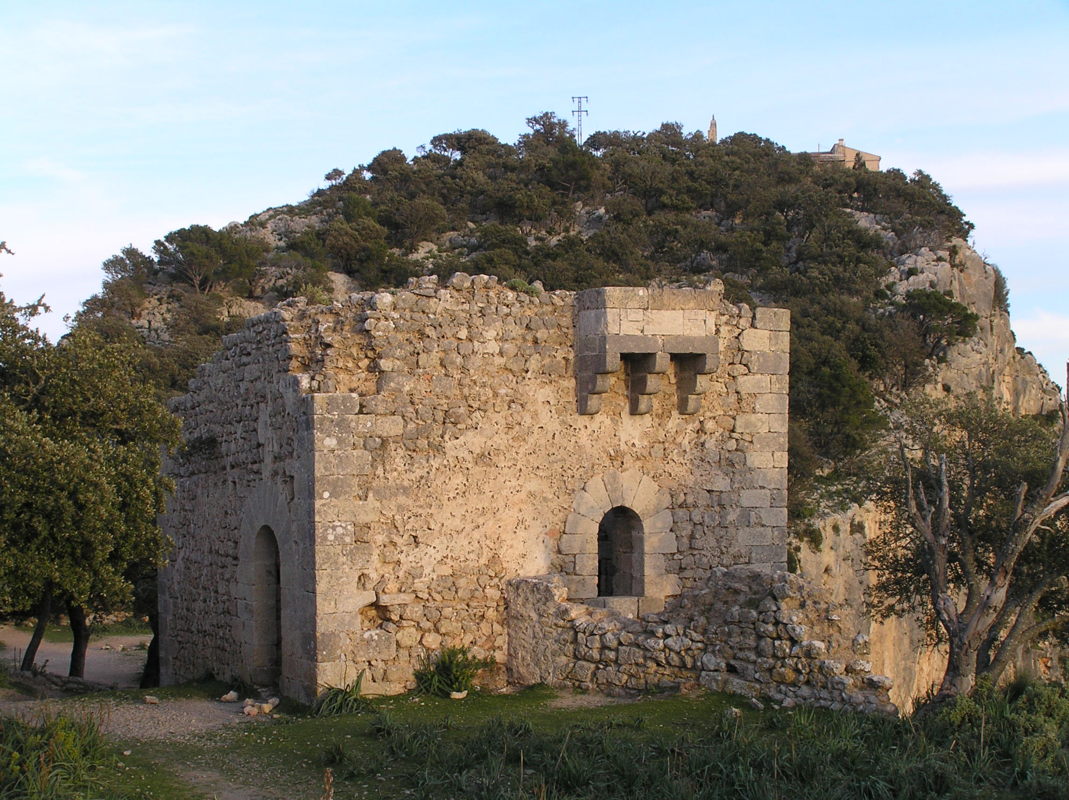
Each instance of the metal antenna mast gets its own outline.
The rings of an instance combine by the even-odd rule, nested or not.
[[[577,103],[577,108],[573,109],[572,113],[577,119],[577,143],[581,146],[583,142],[582,127],[583,115],[588,115],[588,110],[583,108],[583,102],[589,102],[588,96],[572,96],[571,100]]]

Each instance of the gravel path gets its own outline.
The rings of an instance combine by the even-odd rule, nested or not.
[[[269,723],[268,717],[248,717],[241,713],[241,705],[198,698],[161,699],[158,704],[145,704],[118,698],[105,698],[95,697],[34,700],[9,698],[0,698],[0,715],[34,718],[59,713],[88,715],[95,719],[104,733],[116,739],[150,741],[165,740],[178,742],[191,740],[201,733],[233,725]]]
[[[85,680],[118,688],[137,688],[147,654],[145,649],[151,637],[147,635],[91,637],[86,655]],[[70,642],[51,642],[44,640],[38,649],[36,664],[57,675],[66,675],[69,670],[71,646]],[[0,655],[10,667],[13,663],[16,669],[31,635],[29,631],[3,624],[0,628],[0,639],[6,646]]]
[[[162,698],[158,704],[139,703],[120,698],[102,698],[95,696],[35,699],[13,690],[0,690],[0,714],[27,717],[71,711],[93,715],[108,735],[127,740],[186,740],[203,732],[231,725],[264,723],[266,719],[243,716],[240,703],[226,703],[198,698]],[[144,664],[149,636],[111,636],[91,639],[86,659],[86,680],[120,689],[137,688]],[[36,664],[45,664],[50,673],[64,675],[69,668],[70,643],[45,642],[40,645]],[[0,655],[9,665],[20,658],[30,636],[29,632],[9,625],[0,626],[0,639],[6,646]]]

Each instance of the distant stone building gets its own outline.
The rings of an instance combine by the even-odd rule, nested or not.
[[[514,678],[562,685],[644,688],[668,681],[701,680],[705,685],[788,699],[876,708],[886,705],[886,688],[860,666],[847,678],[844,659],[819,667],[852,641],[834,630],[827,609],[786,578],[788,311],[725,303],[719,283],[706,290],[610,288],[579,292],[513,291],[489,277],[457,274],[443,287],[433,277],[414,280],[406,290],[356,294],[333,306],[311,307],[290,300],[224,340],[224,350],[199,372],[175,407],[184,421],[185,450],[170,468],[178,485],[163,523],[176,548],[160,579],[161,667],[165,683],[213,675],[278,686],[285,694],[308,701],[325,686],[347,684],[363,672],[370,691],[399,692],[413,686],[413,669],[422,653],[462,644],[508,665]],[[711,607],[706,628],[658,624],[693,602]],[[816,644],[805,631],[811,614],[822,636]],[[599,624],[608,632],[604,647],[590,638]]]
[[[833,164],[852,168],[859,160],[868,170],[879,171],[881,158],[877,155],[844,145],[844,140],[840,138],[836,144],[828,151],[819,151],[806,153],[818,164]]]

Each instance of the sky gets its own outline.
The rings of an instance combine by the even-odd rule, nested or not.
[[[1069,0],[775,2],[771,0],[615,2],[424,2],[186,0],[143,2],[41,0],[34,3],[0,0],[0,236],[16,255],[0,255],[0,291],[22,303],[43,295],[54,311],[40,322],[53,339],[65,331],[63,319],[101,286],[101,262],[130,242],[149,253],[153,240],[188,224],[226,225],[269,207],[303,200],[333,167],[349,170],[393,146],[411,154],[438,133],[482,127],[505,141],[515,141],[528,117],[549,110],[571,120],[572,95],[589,97],[583,130],[652,130],[668,120],[704,132],[715,113],[721,137],[736,131],[754,132],[794,150],[826,149],[838,139],[883,157],[882,166],[931,173],[975,224],[973,245],[1006,273],[1017,342],[1037,355],[1060,384],[1069,352],[1069,271],[1064,267],[1069,214]]]

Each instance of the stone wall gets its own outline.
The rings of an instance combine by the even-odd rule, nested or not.
[[[167,467],[177,486],[160,524],[175,543],[167,565],[160,574],[161,677],[165,684],[211,675],[254,682],[257,616],[254,612],[255,544],[258,531],[268,526],[277,543],[281,571],[282,691],[307,700],[314,677],[315,595],[310,582],[314,560],[310,538],[312,515],[312,455],[309,425],[312,398],[303,393],[301,380],[293,372],[295,345],[281,313],[272,312],[250,321],[242,331],[224,338],[224,350],[199,370],[186,395],[175,401],[172,408],[183,420],[184,448]]]
[[[702,583],[716,565],[751,564],[769,571],[786,567],[787,312],[725,304],[718,284],[708,290],[594,290],[590,293],[512,291],[490,277],[457,274],[443,287],[433,277],[414,280],[406,290],[356,294],[331,306],[312,307],[293,300],[252,321],[202,373],[177,408],[186,420],[187,443],[214,439],[228,444],[218,455],[193,448],[175,472],[179,487],[165,526],[178,545],[164,588],[172,678],[191,677],[198,669],[238,675],[250,632],[240,621],[256,611],[242,604],[240,566],[258,530],[269,524],[279,538],[283,578],[283,673],[302,687],[297,696],[353,680],[362,670],[369,690],[396,693],[412,685],[412,670],[422,653],[461,643],[504,662],[507,644],[504,592],[508,579],[559,570],[576,596],[589,597],[599,507],[584,496],[629,507],[649,501],[650,546],[641,563],[650,603]],[[663,357],[650,362],[657,372],[632,369],[648,352],[617,351],[621,362],[597,374],[598,413],[583,413],[575,337],[579,308],[610,307],[621,298],[641,317],[666,328],[641,333]],[[700,317],[703,351],[695,352],[673,330]],[[181,653],[206,627],[216,632],[205,654]],[[707,358],[710,338],[716,342],[716,359]]]
[[[515,579],[509,583],[509,667],[511,680],[522,684],[545,683],[552,686],[606,691],[667,689],[695,683],[714,690],[774,701],[788,706],[801,703],[826,707],[895,712],[888,696],[891,680],[872,673],[867,639],[841,624],[841,609],[815,586],[789,573],[756,570],[751,567],[717,568],[700,588],[695,587],[671,601],[663,612],[630,619],[611,610],[568,602],[564,585],[554,576]]]

